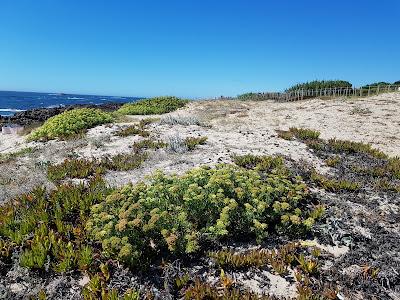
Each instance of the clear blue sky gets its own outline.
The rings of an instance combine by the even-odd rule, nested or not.
[[[233,0],[184,0],[180,1],[168,0],[125,0],[94,1],[84,0],[0,0],[0,90],[12,90],[81,93],[135,96],[172,95],[191,97],[233,95],[248,91],[266,91],[281,90],[292,84],[313,79],[345,79],[356,85],[377,81],[400,81],[400,0],[394,0],[308,0],[301,1]]]

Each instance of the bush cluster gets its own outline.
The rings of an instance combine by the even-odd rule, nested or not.
[[[66,138],[83,132],[87,129],[94,127],[101,124],[108,123],[113,121],[111,115],[98,109],[88,108],[84,108],[80,109],[75,109],[64,112],[49,119],[39,128],[31,133],[29,137],[30,140],[46,140],[58,138]]]
[[[154,257],[161,252],[175,255],[198,252],[203,241],[215,241],[225,237],[254,236],[260,241],[270,231],[304,230],[313,226],[315,220],[305,208],[307,189],[303,183],[282,175],[269,174],[264,178],[256,171],[228,165],[220,165],[215,168],[205,167],[194,169],[182,176],[167,176],[161,173],[155,174],[148,183],[127,186],[113,193],[103,202],[93,206],[86,228],[94,240],[101,242],[104,254],[109,257],[118,259],[130,265],[136,265]]]
[[[314,80],[314,81],[302,83],[297,84],[291,87],[286,90],[288,92],[302,89],[307,90],[325,89],[328,88],[350,88],[353,86],[350,82],[342,80]]]
[[[124,104],[117,112],[117,113],[125,115],[142,115],[161,114],[171,112],[176,110],[184,106],[188,103],[188,100],[184,100],[176,97],[168,96],[161,97],[157,97],[138,101],[138,102]]]

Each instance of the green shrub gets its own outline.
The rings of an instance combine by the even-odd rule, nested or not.
[[[351,88],[352,86],[351,82],[340,80],[314,80],[314,81],[303,83],[297,84],[287,89],[286,91],[293,91],[302,89],[307,90],[325,89],[332,88]]]
[[[232,156],[232,159],[235,164],[241,167],[248,169],[253,169],[264,172],[273,173],[284,174],[289,175],[289,172],[285,165],[283,158],[280,156],[258,156],[250,154],[240,156],[236,155]]]
[[[184,142],[187,147],[188,150],[190,151],[194,150],[197,145],[203,145],[206,143],[207,139],[207,137],[189,137],[185,139]]]
[[[327,190],[328,191],[334,192],[347,191],[356,191],[360,189],[360,184],[356,182],[345,180],[341,180],[331,179],[324,176],[314,171],[311,174],[311,180],[318,184],[321,187]]]
[[[341,161],[341,160],[340,156],[336,155],[335,156],[327,158],[325,161],[326,165],[330,167],[334,167],[340,163]]]
[[[184,100],[176,97],[169,96],[157,97],[138,101],[138,102],[124,104],[116,113],[127,115],[140,115],[161,114],[171,112],[176,110],[184,106],[188,103],[188,100]]]
[[[237,96],[238,99],[241,100],[251,100],[257,98],[259,94],[258,93],[250,92],[249,93],[245,93]]]
[[[278,132],[278,137],[282,138],[286,140],[293,140],[294,137],[301,140],[306,141],[314,140],[318,140],[319,136],[320,136],[320,132],[309,129],[291,127],[288,131],[280,130],[276,130],[277,134]]]
[[[108,157],[103,158],[101,161],[101,165],[105,167],[107,169],[117,171],[126,171],[130,170],[135,169],[141,166],[144,161],[148,158],[148,154],[146,153],[128,153],[124,154],[118,154],[114,156]]]
[[[363,89],[368,89],[366,88],[373,87],[384,86],[391,85],[390,83],[386,82],[376,82],[374,83],[373,83],[362,86]]]
[[[39,128],[31,133],[29,137],[30,140],[47,140],[57,138],[65,138],[82,133],[87,129],[91,128],[104,123],[112,122],[112,116],[98,109],[86,108],[77,109],[66,111],[49,119]]]
[[[47,174],[49,179],[53,181],[59,181],[68,178],[81,178],[79,179],[87,178],[90,176],[102,175],[105,171],[105,169],[95,161],[83,159],[67,159],[60,164],[54,165],[50,165],[47,170]]]
[[[384,159],[387,158],[387,155],[381,151],[373,148],[370,144],[365,144],[360,142],[346,141],[334,139],[329,139],[328,141],[328,145],[331,149],[333,151],[337,153],[362,153],[367,154],[373,157],[378,158]]]
[[[141,152],[142,150],[151,149],[159,149],[163,148],[167,146],[167,144],[161,141],[156,141],[149,139],[145,139],[134,143],[132,146],[133,149],[135,153]]]
[[[320,134],[320,132],[314,130],[308,129],[291,127],[289,130],[295,137],[301,140],[315,140],[319,138]]]
[[[132,125],[130,126],[129,126],[116,132],[115,135],[123,137],[125,137],[133,135],[138,135],[144,137],[149,137],[150,134],[151,133],[136,125]]]
[[[92,207],[92,212],[86,228],[94,240],[101,242],[104,254],[112,258],[116,258],[130,265],[142,264],[164,252],[176,255],[197,252],[204,241],[215,241],[225,237],[254,236],[260,241],[270,231],[278,230],[291,231],[305,230],[314,224],[314,220],[304,208],[306,204],[307,189],[304,184],[282,175],[268,174],[263,179],[258,172],[229,165],[220,165],[214,168],[205,167],[193,169],[182,176],[167,176],[159,172],[149,179],[149,183],[140,183],[134,186],[129,185],[115,192],[104,201]]]

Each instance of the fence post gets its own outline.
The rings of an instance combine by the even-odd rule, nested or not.
[[[371,86],[369,84],[368,93],[368,98],[370,95]]]
[[[378,85],[377,90],[377,96],[379,93],[380,85]]]

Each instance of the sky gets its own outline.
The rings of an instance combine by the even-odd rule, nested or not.
[[[301,1],[235,0],[141,0],[0,0],[0,90],[54,92],[147,97],[159,95],[173,95],[192,98],[205,97],[234,96],[245,92],[280,91],[296,83],[317,79],[341,79],[351,81],[355,86],[378,81],[400,81],[400,0],[305,0]]]

